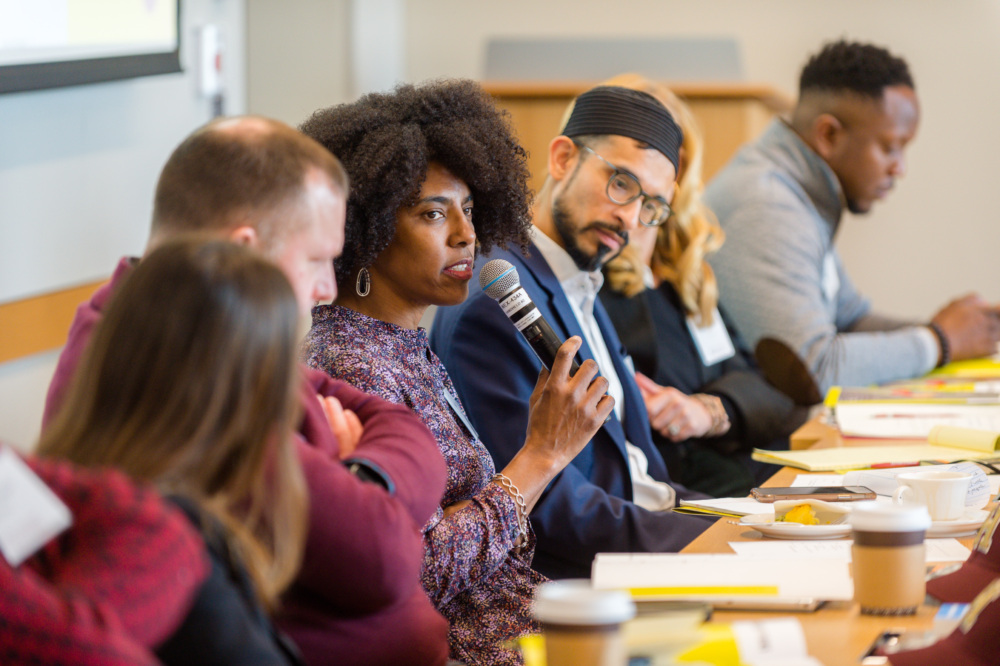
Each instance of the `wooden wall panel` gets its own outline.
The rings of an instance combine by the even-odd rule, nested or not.
[[[701,127],[705,140],[705,176],[706,180],[725,164],[739,146],[757,136],[774,115],[788,111],[792,105],[791,100],[769,87],[751,84],[676,84],[669,86],[689,104]],[[483,87],[496,98],[500,106],[510,112],[518,137],[528,152],[532,187],[536,192],[543,183],[547,169],[547,151],[549,142],[557,135],[566,107],[574,97],[595,84],[588,82],[524,83],[487,83]]]
[[[97,282],[0,305],[0,363],[59,347],[65,343],[69,327],[78,305],[89,298],[104,281]]]

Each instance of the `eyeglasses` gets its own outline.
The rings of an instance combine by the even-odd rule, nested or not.
[[[606,187],[606,194],[611,201],[620,205],[626,205],[640,198],[642,203],[639,214],[640,223],[648,227],[654,227],[662,225],[671,216],[671,206],[661,197],[646,194],[642,189],[639,180],[632,174],[617,167],[588,146],[574,140],[574,144],[580,148],[587,151],[605,163],[613,171]]]

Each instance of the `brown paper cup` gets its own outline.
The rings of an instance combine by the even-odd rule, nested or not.
[[[588,580],[565,580],[546,583],[537,588],[533,605],[533,614],[541,625],[544,633],[548,666],[624,666],[628,660],[621,624],[634,616],[635,607],[630,595],[626,591],[593,589]]]
[[[915,613],[925,596],[925,556],[924,535],[930,524],[930,518],[925,507],[916,505],[886,505],[874,504],[855,507],[850,518],[853,538],[851,571],[854,584],[854,600],[859,604],[861,613],[875,615],[907,615]]]

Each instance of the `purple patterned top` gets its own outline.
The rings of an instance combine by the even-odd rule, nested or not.
[[[503,642],[539,629],[529,615],[534,587],[546,579],[530,567],[535,542],[533,533],[522,553],[513,550],[519,531],[515,504],[505,490],[490,481],[496,469],[483,444],[466,429],[450,408],[444,392],[457,395],[445,368],[429,347],[426,331],[406,329],[337,305],[313,308],[313,325],[305,344],[305,363],[368,392],[412,408],[433,433],[447,464],[448,478],[442,507],[467,499],[471,504],[445,518],[440,507],[424,528],[425,555],[421,581],[432,602],[451,624],[449,639],[452,658],[470,664],[520,664],[519,654],[503,646]]]

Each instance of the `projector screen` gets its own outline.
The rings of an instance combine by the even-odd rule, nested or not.
[[[0,94],[107,81],[181,71],[179,56],[179,0],[0,0]]]

